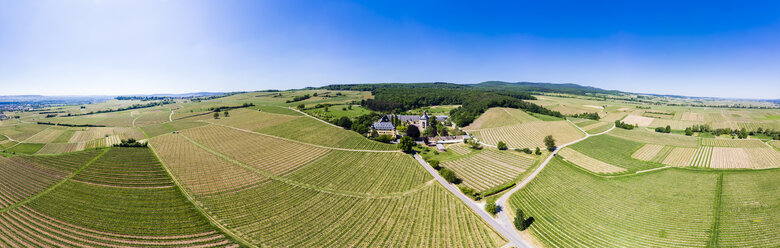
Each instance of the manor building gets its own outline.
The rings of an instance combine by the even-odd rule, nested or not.
[[[432,124],[437,122],[443,122],[447,120],[449,116],[436,116],[435,120],[431,120],[431,116],[427,115],[427,111],[425,111],[422,116],[412,115],[400,115],[390,114],[382,116],[379,120],[372,125],[371,130],[376,130],[379,135],[389,135],[394,138],[397,136],[397,130],[394,124],[393,125],[393,120],[396,119],[402,123],[407,126],[412,125],[416,126],[421,132],[427,127]]]

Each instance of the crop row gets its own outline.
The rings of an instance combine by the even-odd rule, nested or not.
[[[305,117],[307,118],[300,118],[287,122],[255,130],[259,132],[309,143],[325,146],[351,149],[374,150],[397,150],[396,145],[383,143],[371,140],[358,133],[329,125],[313,118]]]
[[[738,139],[722,139],[705,138],[701,139],[701,146],[725,147],[753,148],[766,147],[761,140],[753,139],[744,140]]]
[[[679,167],[683,167],[691,165],[691,161],[693,157],[697,150],[696,148],[687,148],[675,147],[663,161],[662,163],[665,164],[674,166]]]
[[[590,175],[575,169],[561,159],[553,159],[539,175],[525,187],[510,198],[511,212],[520,207],[525,213],[526,217],[530,216],[536,218],[530,228],[531,232],[547,246],[552,247],[702,247],[707,245],[713,218],[713,200],[715,192],[716,174],[696,174],[692,172],[680,170],[665,170],[640,176],[609,179]]]
[[[57,154],[62,153],[80,151],[85,149],[85,143],[81,142],[79,143],[48,143],[41,149],[36,154]]]
[[[479,154],[455,160],[444,162],[442,166],[452,169],[462,179],[464,184],[469,187],[479,191],[485,190],[513,180],[527,169],[535,162],[535,160],[516,155],[506,154],[491,150],[485,150]]]
[[[324,148],[316,147],[257,134],[249,133],[234,129],[215,125],[207,126],[184,130],[181,134],[185,135],[195,141],[232,158],[267,172],[279,175],[283,175],[295,170],[304,165],[323,156],[329,150]]]
[[[169,178],[152,152],[147,148],[111,148],[110,150],[75,176],[72,180],[101,185],[124,187],[169,187],[173,186]]]
[[[307,118],[309,117],[294,116],[281,114],[277,114],[254,110],[252,109],[237,109],[228,113],[230,113],[229,117],[221,117],[218,119],[214,119],[208,120],[208,122],[218,124],[231,126],[247,130],[257,130],[289,122],[301,118]]]
[[[608,174],[626,172],[627,170],[623,168],[612,165],[604,162],[600,160],[595,159],[580,153],[570,148],[565,148],[558,153],[569,161],[592,172]]]
[[[708,167],[710,166],[711,158],[713,151],[713,147],[707,146],[703,146],[698,148],[697,149],[691,161],[691,162],[690,166],[697,167]]]
[[[711,168],[723,169],[744,168],[753,168],[751,160],[747,153],[745,153],[743,148],[735,148],[717,147],[712,148],[712,153],[710,165]]]
[[[268,178],[236,165],[225,159],[212,154],[188,141],[180,135],[161,135],[150,140],[152,146],[157,153],[167,166],[186,188],[198,195],[205,195],[254,187],[261,183],[266,182]]]
[[[285,177],[298,181],[324,188],[374,194],[400,192],[407,191],[432,179],[429,173],[421,167],[419,163],[410,156],[401,152],[383,153],[346,151],[334,150],[327,153],[319,159],[312,162],[294,172],[290,173]]]
[[[585,135],[566,121],[550,121],[548,122],[531,122],[515,125],[496,128],[482,129],[474,133],[475,136],[487,144],[495,145],[500,141],[505,142],[509,147],[520,148],[527,148],[544,147],[543,140],[545,136],[552,134],[557,144],[565,144],[580,138]]]
[[[62,134],[64,133],[64,130],[60,129],[52,128],[48,128],[32,136],[28,139],[27,138],[26,142],[35,143],[49,143],[53,141]]]
[[[457,154],[462,155],[464,155],[470,153],[472,150],[469,148],[465,146],[459,144],[455,144],[446,147],[447,149],[452,151]]]
[[[378,199],[341,196],[293,186],[277,181],[272,181],[257,187],[204,199],[205,207],[222,223],[246,239],[258,245],[273,247],[404,247],[409,246],[432,247],[495,247],[503,245],[505,241],[471,211],[440,186],[435,184],[414,193],[399,197],[384,198]]]
[[[588,138],[569,147],[587,156],[600,160],[608,164],[623,168],[631,172],[634,171],[649,169],[658,167],[658,165],[640,160],[630,157],[638,150],[646,144],[620,138],[610,135],[600,135]]]
[[[648,161],[652,160],[664,147],[663,145],[650,144],[646,144],[641,148],[633,153],[631,157],[637,159],[641,160]]]
[[[780,237],[776,231],[780,222],[780,196],[780,182],[776,179],[780,178],[780,170],[764,170],[766,171],[724,173],[723,180],[718,241],[718,245],[724,247],[780,247]]]
[[[679,147],[697,147],[698,143],[698,139],[697,138],[680,135],[670,134],[663,134],[641,129],[628,130],[617,128],[609,132],[608,135],[617,137],[642,143],[661,144]]]

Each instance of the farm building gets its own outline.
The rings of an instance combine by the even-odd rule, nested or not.
[[[431,122],[431,118],[425,111],[422,116],[412,115],[400,115],[390,114],[383,116],[376,122],[372,126],[372,130],[376,130],[379,135],[386,134],[390,135],[395,137],[396,130],[394,122],[399,123],[403,123],[406,125],[413,125],[417,126],[419,130],[424,130]],[[448,119],[448,116],[436,116],[434,121],[443,122]]]
[[[443,152],[447,151],[446,150],[446,148],[441,144],[436,144],[436,146],[438,150],[438,151]]]

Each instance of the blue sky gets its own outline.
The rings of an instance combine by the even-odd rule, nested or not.
[[[448,1],[182,1],[68,1],[64,0],[22,1],[0,0],[0,94],[121,94],[166,93],[300,88],[335,83],[424,82],[439,81],[459,83],[473,83],[490,80],[574,83],[624,91],[701,96],[750,98],[780,98],[780,2],[668,1],[482,1],[487,3]]]

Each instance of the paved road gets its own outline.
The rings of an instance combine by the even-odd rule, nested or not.
[[[516,232],[514,232],[514,227],[511,219],[509,215],[507,206],[507,202],[511,195],[518,191],[528,184],[532,180],[541,172],[560,149],[565,147],[576,143],[586,139],[593,136],[601,135],[610,131],[615,128],[615,126],[601,133],[591,135],[575,125],[575,126],[586,134],[586,136],[577,140],[568,143],[556,148],[556,150],[552,152],[532,174],[503,195],[496,201],[496,205],[500,207],[503,211],[498,213],[498,222],[503,229],[510,228],[513,232],[511,234],[517,236],[517,238],[522,240]],[[526,247],[530,247],[526,242]]]
[[[548,156],[532,174],[503,195],[496,201],[496,205],[500,207],[503,211],[499,212],[497,218],[493,217],[484,210],[456,187],[448,182],[442,177],[417,153],[415,157],[436,180],[468,206],[474,210],[481,218],[510,241],[508,245],[513,245],[517,247],[526,248],[533,246],[520,237],[513,224],[509,216],[507,209],[507,202],[510,196],[525,186],[539,174],[560,149],[586,139],[592,136],[601,135],[610,131],[615,128],[615,126],[601,133],[591,135],[572,123],[577,128],[585,134],[585,137],[579,139],[563,145],[559,147]]]
[[[417,160],[436,180],[478,214],[487,223],[509,240],[509,243],[513,244],[518,247],[526,248],[533,247],[528,244],[518,235],[513,227],[508,228],[498,222],[489,214],[467,196],[462,193],[457,187],[447,182],[444,178],[440,176],[436,170],[431,167],[428,163],[423,160],[422,156],[416,154],[414,156]]]

